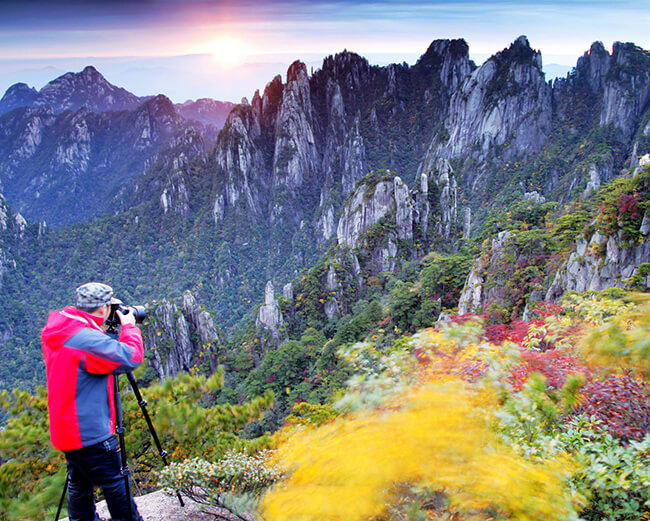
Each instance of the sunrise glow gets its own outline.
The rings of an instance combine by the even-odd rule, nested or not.
[[[212,55],[214,60],[220,65],[227,68],[232,68],[242,64],[245,57],[250,53],[250,49],[244,42],[242,38],[231,35],[222,35],[211,41],[208,47],[208,52]]]

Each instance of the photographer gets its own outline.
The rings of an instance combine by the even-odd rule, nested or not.
[[[43,354],[47,371],[48,405],[51,441],[54,448],[65,452],[69,481],[68,508],[70,521],[98,521],[95,509],[93,490],[98,485],[103,491],[113,521],[142,521],[134,502],[131,507],[132,517],[129,520],[126,485],[121,470],[120,450],[115,434],[115,407],[113,374],[131,371],[143,362],[143,344],[140,330],[135,324],[133,312],[116,311],[122,325],[119,340],[105,334],[101,326],[111,313],[111,304],[115,302],[112,288],[104,284],[93,282],[77,287],[75,295],[75,307],[69,306],[60,311],[52,311],[41,333]]]

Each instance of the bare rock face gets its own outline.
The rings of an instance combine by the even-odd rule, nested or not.
[[[480,145],[481,152],[486,153],[491,146],[504,144],[507,139],[513,138],[513,155],[535,151],[545,142],[550,128],[550,88],[546,83],[542,71],[541,54],[531,49],[526,37],[520,37],[510,48],[496,55],[473,73],[462,85],[451,101],[449,125],[450,138],[445,148],[450,157],[458,157],[466,147],[476,144]]]
[[[9,206],[2,194],[0,194],[0,289],[2,282],[2,276],[9,271],[16,268],[15,255],[11,253],[13,246],[20,244],[28,224],[21,214],[13,211]]]
[[[614,175],[614,164],[612,156],[608,155],[598,161],[591,164],[588,171],[589,178],[585,189],[582,195],[583,199],[592,195],[599,187],[612,179]]]
[[[470,207],[465,207],[463,210],[463,233],[462,237],[465,239],[469,239],[471,235],[472,213]]]
[[[264,204],[264,198],[261,191],[270,189],[270,166],[264,156],[261,144],[262,136],[262,128],[259,114],[250,106],[239,106],[230,113],[215,152],[215,159],[220,172],[223,172],[222,187],[214,201],[213,214],[216,225],[222,220],[227,207],[233,208],[238,212],[245,212],[255,216],[262,215]]]
[[[604,86],[604,103],[600,118],[600,124],[604,126],[611,123],[621,130],[624,140],[629,141],[632,137],[642,114],[647,110],[650,99],[650,53],[632,44],[615,42],[613,48],[610,68],[607,74]]]
[[[457,184],[456,177],[448,160],[440,158],[432,168],[428,170],[421,170],[421,192],[428,194],[430,183],[435,183],[437,201],[436,202],[440,213],[436,216],[437,220],[434,230],[436,234],[448,238],[451,236],[452,228],[456,223],[458,218],[457,201]],[[425,231],[428,229],[429,199],[427,196],[427,210],[422,210],[422,214],[427,216],[423,224]]]
[[[60,140],[55,152],[54,161],[57,169],[64,169],[76,176],[85,173],[88,169],[89,164],[91,160],[91,145],[92,137],[88,127],[88,122],[86,118],[91,115],[90,111],[82,109],[72,118],[70,127],[67,134]]]
[[[330,296],[324,306],[324,311],[328,319],[330,320],[341,315],[341,311],[337,299],[335,295],[340,289],[338,278],[333,265],[330,265],[328,269],[326,286]]]
[[[282,105],[278,116],[277,127],[282,130],[276,137],[273,167],[275,185],[283,185],[292,190],[301,187],[306,180],[311,180],[314,175],[314,170],[318,157],[315,140],[311,104],[310,86],[306,66],[301,62],[295,62],[289,69],[287,73],[287,83],[283,92]]]
[[[601,92],[604,88],[607,75],[610,68],[610,56],[601,42],[594,42],[591,46],[589,51],[579,58],[575,69],[576,81],[583,81],[587,83],[592,92],[596,93]]]
[[[397,237],[401,239],[412,239],[413,203],[409,195],[408,189],[399,177],[395,177],[385,180],[381,180],[375,184],[362,184],[355,192],[344,209],[337,228],[337,235],[338,243],[353,248],[359,247],[361,236],[371,227],[390,214],[395,221]]]
[[[644,216],[645,227],[642,222],[641,229],[643,238],[642,242],[624,247],[620,236],[612,236],[606,237],[597,232],[588,240],[582,239],[578,241],[576,251],[571,254],[565,266],[557,272],[553,282],[546,293],[546,299],[556,301],[567,291],[587,292],[592,290],[597,291],[612,287],[621,288],[625,287],[626,279],[635,275],[641,264],[650,262],[650,242],[647,237],[650,229]]]
[[[160,197],[160,202],[163,208],[164,214],[169,211],[173,211],[184,217],[189,216],[189,193],[183,178],[180,175],[170,181],[163,191]]]
[[[551,87],[545,82],[540,53],[531,49],[525,36],[521,36],[509,48],[495,55],[464,79],[452,96],[447,117],[444,122],[444,130],[435,135],[422,166],[421,171],[432,170],[439,158],[468,158],[468,152],[472,159],[480,163],[485,160],[495,147],[507,145],[504,150],[504,159],[511,159],[536,153],[546,141],[550,132],[552,111],[551,102]],[[479,170],[478,175],[472,179],[474,186],[483,174]]]
[[[261,327],[270,331],[273,337],[279,337],[279,327],[283,322],[283,318],[279,308],[278,302],[275,297],[273,281],[268,281],[266,286],[265,295],[265,303],[259,309],[256,323],[258,327]]]
[[[143,337],[149,362],[161,380],[175,376],[182,371],[188,372],[193,367],[206,362],[213,372],[217,366],[216,354],[222,343],[219,332],[215,326],[211,315],[200,307],[192,293],[185,291],[180,307],[176,302],[166,300],[155,302],[148,310],[148,325],[143,328]]]
[[[498,275],[500,271],[499,267],[503,260],[504,256],[512,250],[514,246],[512,243],[513,233],[508,231],[503,231],[492,238],[488,252],[484,252],[475,262],[473,267],[469,274],[459,300],[459,314],[478,312],[482,311],[486,303],[503,298],[503,289],[506,281],[504,277]],[[487,273],[497,274],[494,284],[488,288],[485,283]]]

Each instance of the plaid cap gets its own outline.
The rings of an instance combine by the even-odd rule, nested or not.
[[[113,289],[109,286],[105,284],[96,282],[89,282],[78,287],[75,292],[75,304],[77,307],[88,308],[102,306],[111,303],[113,293]]]

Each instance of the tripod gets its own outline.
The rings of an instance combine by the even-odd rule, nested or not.
[[[121,398],[119,387],[118,374],[113,373],[114,393],[114,399],[116,415],[116,433],[118,436],[121,454],[121,473],[124,479],[128,506],[129,519],[132,519],[132,495],[130,483],[130,472],[128,465],[125,447],[123,418],[122,411]],[[148,403],[143,399],[133,373],[129,371],[126,374],[129,382],[140,407],[154,443],[165,466],[169,465],[167,458],[168,453],[162,447],[146,407]],[[66,479],[56,516],[54,521],[58,521],[62,508],[65,496],[68,488],[69,480]],[[176,492],[181,507],[185,506],[182,498],[180,492]]]

